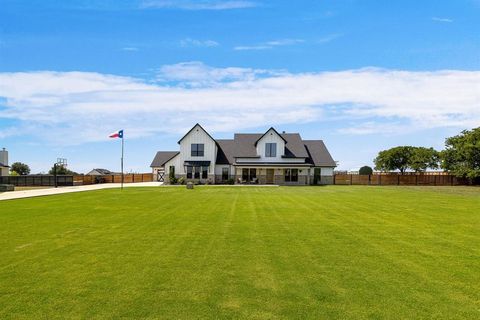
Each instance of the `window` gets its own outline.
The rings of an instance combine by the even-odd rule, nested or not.
[[[249,171],[250,177],[250,181],[252,181],[255,177],[256,179],[256,170],[255,168],[251,168]]]
[[[276,143],[266,143],[265,146],[265,156],[268,157],[276,157]]]
[[[207,179],[208,177],[208,168],[210,167],[194,166],[186,166],[187,175],[187,179],[198,179],[202,178],[203,179]]]
[[[229,179],[229,168],[224,167],[223,169],[222,167],[222,180],[225,181]]]
[[[285,182],[298,182],[298,169],[285,169]]]
[[[192,176],[193,168],[194,167],[190,166],[185,167],[187,168],[187,179],[192,179]]]
[[[169,175],[170,179],[176,178],[175,177],[175,166],[169,166]]]
[[[252,182],[256,182],[253,180],[256,180],[256,169],[254,168],[249,168],[251,169],[245,168],[243,168],[242,171],[242,179],[243,181],[248,183]]]
[[[242,171],[242,181],[248,182],[246,181],[250,180],[248,178],[249,173],[249,169],[243,168]]]
[[[203,157],[204,155],[204,144],[191,144],[191,156],[194,157]]]

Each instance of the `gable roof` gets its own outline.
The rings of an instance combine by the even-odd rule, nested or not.
[[[0,162],[0,167],[4,167],[8,168],[9,166],[4,164]]]
[[[216,140],[218,147],[217,157],[216,160],[216,164],[230,164],[235,162],[234,154],[235,148],[235,140],[231,139],[227,139],[223,140]]]
[[[182,140],[192,132],[197,126],[201,128],[214,142],[215,140],[202,126],[198,123],[197,123],[178,141],[178,144],[180,144]]]
[[[299,133],[282,133],[281,135],[284,139],[286,141],[285,148],[285,154],[284,158],[306,158],[308,157],[308,153],[305,147],[302,139]]]
[[[336,167],[336,163],[331,156],[325,145],[322,140],[303,140],[305,146],[309,154],[309,162],[315,166],[321,166]]]
[[[164,166],[165,163],[172,159],[181,152],[177,151],[160,151],[156,153],[155,157],[152,162],[150,166],[151,167],[160,167]]]
[[[96,171],[101,174],[104,175],[112,174],[113,173],[109,170],[100,168],[96,168],[91,171]]]
[[[286,144],[287,141],[272,127],[270,127],[267,131],[256,140],[254,145],[256,146],[259,140],[260,140],[271,130],[272,130],[279,136],[283,139]]]
[[[234,144],[235,144],[233,153],[233,157],[246,157],[244,158],[258,157],[256,150],[255,144],[263,134],[255,134],[249,133],[243,134],[235,133],[234,136]]]
[[[198,126],[207,133],[207,134],[218,146],[215,164],[235,164],[237,158],[261,158],[257,153],[256,145],[261,138],[265,136],[270,130],[274,130],[285,142],[285,153],[283,158],[306,158],[304,164],[309,165],[317,166],[336,167],[336,163],[331,156],[322,140],[302,140],[300,133],[284,133],[280,134],[272,127],[265,134],[257,133],[238,133],[234,134],[234,139],[224,139],[214,140],[198,123],[178,142],[180,143],[192,130]],[[179,151],[158,151],[150,167],[162,167],[167,162],[172,159],[180,153]]]

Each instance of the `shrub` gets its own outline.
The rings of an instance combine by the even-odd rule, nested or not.
[[[232,185],[236,182],[235,181],[233,178],[229,178],[227,181],[227,184]]]
[[[180,177],[177,182],[179,183],[177,184],[185,185],[186,181],[184,177]]]
[[[176,177],[170,177],[170,184],[177,184],[178,180]]]
[[[369,175],[373,174],[373,169],[371,167],[367,166],[364,166],[359,169],[359,174],[362,175]]]

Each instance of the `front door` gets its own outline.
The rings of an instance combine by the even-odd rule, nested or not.
[[[269,184],[273,184],[274,182],[274,169],[266,169],[266,183]]]
[[[319,183],[321,180],[321,168],[314,168],[314,180],[313,184],[315,185],[319,184]]]

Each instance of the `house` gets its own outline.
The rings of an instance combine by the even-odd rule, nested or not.
[[[8,152],[4,147],[1,151],[0,149],[0,176],[8,176],[10,167],[8,165]]]
[[[110,171],[106,169],[96,168],[97,169],[93,169],[89,172],[85,174],[87,175],[96,176],[108,175],[112,175],[116,173]]]
[[[158,151],[151,164],[151,168],[159,181],[169,182],[171,176],[177,178],[184,177],[187,181],[191,180],[200,183],[222,183],[231,182],[249,184],[306,185],[313,184],[333,184],[333,172],[336,165],[322,140],[303,140],[299,133],[279,133],[272,127],[264,133],[235,133],[233,139],[214,139],[201,125],[197,124],[178,141],[180,151]]]

